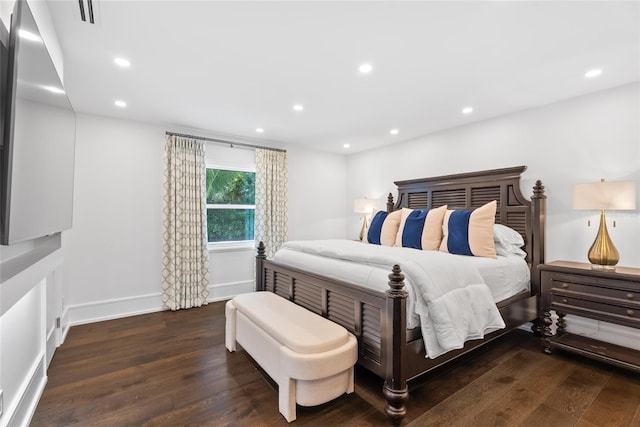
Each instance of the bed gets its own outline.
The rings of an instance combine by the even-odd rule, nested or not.
[[[542,182],[536,181],[531,198],[525,198],[520,191],[520,179],[527,166],[514,167],[395,182],[398,189],[397,201],[389,194],[386,211],[391,212],[404,208],[415,209],[429,209],[444,205],[451,209],[474,209],[496,200],[495,223],[506,225],[523,236],[530,281],[528,288],[495,303],[506,327],[490,333],[482,339],[466,341],[463,348],[449,351],[435,358],[427,358],[420,326],[408,329],[407,300],[401,261],[388,270],[388,288],[384,291],[363,286],[356,280],[345,280],[333,274],[319,274],[266,259],[264,245],[260,242],[256,259],[256,290],[270,291],[290,300],[343,326],[358,338],[358,363],[385,380],[383,391],[386,401],[385,413],[393,425],[399,425],[405,415],[408,396],[407,382],[420,376],[528,322],[533,322],[534,332],[538,332],[541,324],[537,297],[540,291],[540,276],[538,265],[544,263],[544,237],[546,198]]]

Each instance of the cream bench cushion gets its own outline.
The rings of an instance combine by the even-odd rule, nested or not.
[[[350,393],[354,390],[353,367],[357,359],[357,342],[355,337],[342,327],[295,304],[270,292],[256,292],[237,296],[226,304],[226,331],[225,343],[228,350],[234,352],[237,341],[274,380],[279,385],[279,410],[289,423],[296,419],[295,405],[313,406],[325,403],[345,393]]]
[[[237,309],[273,338],[295,352],[303,354],[319,353],[336,348],[348,342],[349,332],[343,327],[309,311],[308,310],[270,292],[256,292],[248,294],[240,295],[233,299],[233,303]]]

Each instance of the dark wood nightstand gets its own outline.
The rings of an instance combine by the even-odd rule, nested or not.
[[[561,261],[554,261],[540,266],[541,274],[541,304],[543,312],[543,326],[542,330],[544,351],[549,354],[556,348],[577,353],[595,359],[640,372],[640,351],[566,332],[565,314],[570,314],[634,328],[640,329],[640,268],[631,268],[619,267],[614,271],[603,271],[591,270],[591,264]],[[554,336],[551,331],[552,320],[550,314],[551,309],[559,316],[556,325],[557,329]]]

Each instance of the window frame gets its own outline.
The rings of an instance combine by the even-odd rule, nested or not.
[[[219,242],[209,242],[207,236],[207,248],[209,252],[226,251],[224,252],[254,250],[254,240],[225,241]],[[205,170],[212,169],[243,172],[251,172],[255,174],[256,170],[256,165],[248,166],[229,165],[212,163],[205,163]],[[233,204],[214,204],[206,203],[206,212],[210,209],[253,209],[255,212],[255,205]],[[255,222],[254,224],[254,237],[255,235]]]

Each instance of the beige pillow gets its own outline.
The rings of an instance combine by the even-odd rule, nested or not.
[[[438,250],[440,246],[443,236],[443,222],[445,214],[447,211],[447,205],[442,206],[434,209],[430,209],[425,220],[421,243],[423,250]]]
[[[380,241],[381,245],[390,246],[394,246],[396,239],[400,223],[402,211],[400,209],[389,214],[384,221],[381,231]]]
[[[479,256],[493,258],[497,258],[493,236],[493,226],[495,221],[495,217],[497,202],[494,200],[472,211],[466,210],[447,210],[445,214],[442,227],[443,231],[443,237],[440,247],[440,251],[463,255]]]

